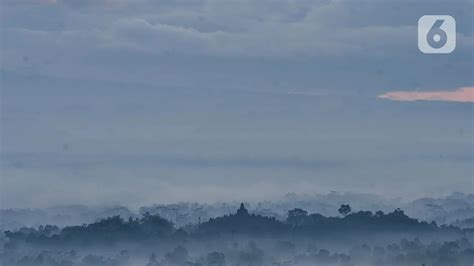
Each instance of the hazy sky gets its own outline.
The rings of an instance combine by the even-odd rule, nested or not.
[[[269,199],[287,192],[327,192],[331,190],[367,192],[404,197],[435,196],[455,191],[474,192],[473,102],[474,40],[473,1],[385,1],[379,0],[251,1],[53,0],[3,0],[1,4],[1,152],[0,207],[29,207],[76,203],[90,204],[117,203],[134,205],[159,202]],[[457,48],[448,56],[422,54],[417,48],[417,20],[425,14],[453,15],[457,23]]]

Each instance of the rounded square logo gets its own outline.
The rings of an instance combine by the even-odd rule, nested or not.
[[[456,24],[455,20],[452,16],[446,15],[425,15],[420,18],[418,22],[418,47],[421,52],[428,54],[448,54],[454,51],[456,46]]]

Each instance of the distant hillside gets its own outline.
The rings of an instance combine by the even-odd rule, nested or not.
[[[8,244],[21,243],[62,245],[67,244],[87,245],[96,244],[111,244],[119,242],[132,242],[145,240],[154,241],[160,241],[166,239],[201,238],[210,238],[223,235],[243,235],[252,237],[271,236],[280,236],[284,235],[321,237],[333,234],[360,235],[375,235],[385,233],[411,234],[449,232],[462,234],[462,230],[455,227],[438,226],[434,223],[421,222],[406,215],[401,209],[385,214],[381,211],[374,213],[367,211],[362,211],[351,213],[350,205],[341,205],[340,211],[342,215],[337,217],[327,217],[320,214],[311,214],[301,209],[295,209],[288,211],[288,215],[285,221],[280,221],[272,217],[250,214],[242,203],[236,213],[211,219],[201,224],[190,225],[181,229],[177,228],[169,221],[159,216],[146,213],[140,219],[130,217],[126,220],[118,216],[113,216],[91,224],[80,226],[68,226],[60,229],[56,226],[47,225],[36,228],[25,228],[15,231],[8,231],[4,233],[9,240]]]
[[[453,193],[445,197],[437,198],[422,198],[407,202],[403,202],[399,199],[387,199],[373,194],[345,193],[332,192],[327,194],[288,194],[278,200],[249,203],[245,204],[250,213],[263,216],[273,217],[281,221],[285,221],[289,209],[301,208],[311,213],[317,213],[329,217],[338,215],[337,209],[340,204],[350,202],[354,211],[380,211],[389,212],[397,208],[403,209],[407,215],[418,220],[430,222],[434,221],[438,224],[452,224],[458,221],[474,218],[474,194]],[[124,206],[89,207],[80,205],[69,205],[38,209],[0,209],[0,231],[17,230],[22,227],[37,227],[43,224],[54,224],[61,227],[72,225],[90,224],[106,217],[114,216],[139,218],[146,213],[159,216],[173,222],[176,226],[183,226],[209,220],[209,219],[232,214],[239,206],[239,202],[204,204],[189,202],[181,202],[170,204],[159,204],[140,207],[137,213]]]

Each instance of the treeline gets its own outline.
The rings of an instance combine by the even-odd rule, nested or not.
[[[130,218],[125,220],[119,216],[108,217],[97,222],[81,226],[68,226],[60,230],[56,227],[52,226],[41,227],[37,229],[31,228],[23,228],[15,232],[6,231],[5,234],[9,241],[5,246],[14,245],[19,242],[23,242],[35,244],[62,244],[69,243],[89,245],[90,244],[110,244],[124,240],[131,241],[138,241],[150,239],[154,239],[167,238],[177,231],[171,222],[157,215],[152,215],[145,213],[142,218]]]
[[[126,220],[118,216],[110,217],[91,224],[80,226],[68,226],[61,229],[54,226],[47,226],[36,229],[32,228],[24,228],[14,232],[6,231],[5,235],[8,240],[7,245],[14,245],[19,242],[46,244],[63,244],[70,243],[87,245],[92,244],[109,244],[124,241],[130,242],[148,240],[158,241],[164,239],[205,238],[226,235],[238,235],[257,236],[268,235],[272,236],[283,235],[320,236],[331,235],[339,233],[344,234],[410,233],[424,233],[448,231],[462,233],[461,229],[453,226],[439,226],[435,223],[421,222],[408,216],[400,209],[386,214],[380,211],[374,213],[367,211],[362,211],[351,213],[350,206],[342,205],[340,209],[341,217],[328,217],[318,214],[311,214],[301,209],[294,209],[289,211],[286,221],[280,221],[272,217],[250,214],[242,204],[237,213],[211,219],[204,223],[191,225],[178,229],[169,221],[157,215],[144,214],[142,218],[130,218]]]

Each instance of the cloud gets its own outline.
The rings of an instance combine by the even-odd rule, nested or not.
[[[242,87],[255,86],[273,88],[277,83],[284,91],[298,82],[298,87],[310,87],[353,88],[355,84],[368,90],[390,87],[456,87],[472,83],[470,79],[473,46],[472,27],[468,13],[455,13],[459,10],[472,10],[472,2],[462,1],[430,7],[430,13],[443,13],[455,15],[458,28],[456,55],[435,59],[421,56],[416,47],[416,20],[427,11],[423,5],[372,0],[363,2],[322,0],[314,1],[261,1],[243,4],[238,1],[225,3],[209,0],[177,2],[142,0],[56,0],[54,4],[46,4],[49,0],[7,0],[2,2],[5,18],[0,28],[3,40],[0,52],[3,60],[0,69],[18,73],[70,78],[131,81],[152,84],[168,84],[181,86],[185,82],[223,87],[235,86]],[[446,68],[453,74],[447,77],[438,74]],[[394,80],[386,73],[404,77]],[[265,71],[252,71],[257,68],[265,68]]]
[[[5,34],[14,34],[17,29],[48,31],[52,34],[49,39],[51,50],[56,51],[56,37],[64,32],[76,32],[79,39],[85,34],[98,34],[98,38],[92,38],[89,45],[91,50],[99,50],[104,47],[126,47],[158,54],[176,53],[196,55],[294,57],[341,55],[360,55],[373,57],[389,54],[407,53],[411,48],[416,36],[416,25],[411,21],[416,21],[421,11],[413,13],[413,5],[404,4],[394,7],[386,3],[382,5],[375,1],[360,3],[345,1],[297,1],[277,2],[265,1],[249,4],[234,2],[197,1],[186,5],[157,3],[147,0],[128,1],[124,0],[89,0],[83,1],[61,0],[23,0],[22,3],[57,3],[36,9],[28,9],[11,4],[6,5],[8,16],[3,27],[7,30]],[[10,49],[20,50],[25,53],[35,49],[26,50],[28,43],[36,42],[34,36],[24,41],[16,41],[12,36]],[[78,49],[75,45],[61,46],[67,56]],[[458,3],[457,8],[469,10],[466,4]],[[401,18],[399,14],[409,12],[410,16]],[[467,40],[465,46],[472,47],[472,43]],[[378,14],[375,18],[369,19],[373,14]],[[459,34],[462,39],[465,34]],[[369,16],[365,13],[370,10]]]
[[[453,91],[395,91],[386,93],[378,96],[378,98],[387,99],[397,101],[416,101],[420,100],[429,101],[440,101],[463,102],[470,102],[474,103],[474,87],[463,87]]]

